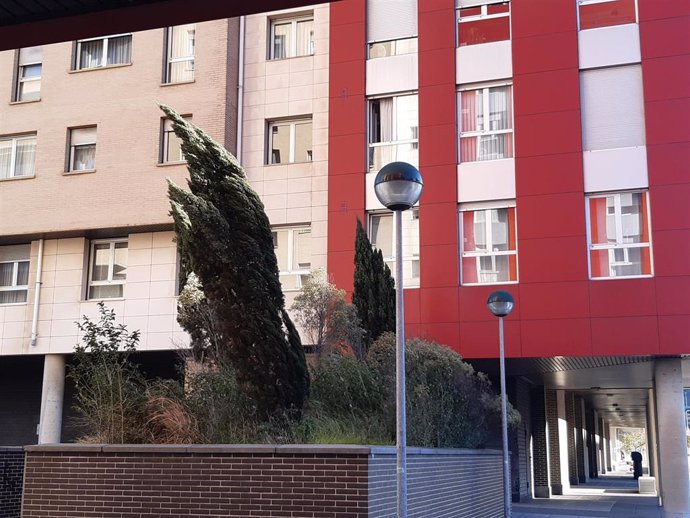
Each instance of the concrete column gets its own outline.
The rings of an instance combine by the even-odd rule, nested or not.
[[[569,460],[570,454],[568,444],[568,425],[566,407],[566,394],[564,390],[556,390],[557,402],[558,428],[559,472],[560,470],[561,490],[562,495],[570,489],[570,475]]]
[[[65,355],[60,355],[50,354],[45,356],[44,363],[43,381],[38,439],[38,444],[60,443],[61,439],[62,417],[64,394],[65,372]]]
[[[535,387],[532,391],[531,405],[532,409],[532,421],[531,425],[532,433],[532,457],[533,485],[534,497],[539,498],[549,498],[551,495],[549,465],[548,435],[545,404],[545,392],[543,387]]]
[[[576,422],[575,399],[574,393],[570,392],[566,392],[565,397],[567,428],[567,443],[568,455],[569,477],[569,481],[571,485],[575,485],[579,484],[577,451],[577,429]]]
[[[660,476],[662,481],[661,494],[664,516],[668,518],[690,518],[690,480],[688,476],[688,460],[682,372],[681,358],[660,358],[655,360],[654,372],[655,380],[658,445]]]
[[[584,400],[579,397],[574,397],[574,412],[576,459],[577,475],[578,483],[585,483],[587,470],[586,463],[586,453],[584,419]]]
[[[648,461],[650,473],[651,476],[656,477],[658,476],[658,469],[657,462],[658,454],[657,450],[656,417],[655,394],[653,389],[648,389],[648,401],[646,411],[647,448],[649,457]],[[660,482],[657,479],[657,490]]]

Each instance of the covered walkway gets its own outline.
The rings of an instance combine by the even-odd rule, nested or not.
[[[563,495],[553,496],[549,499],[534,499],[528,502],[513,504],[513,518],[583,518],[587,517],[614,518],[662,518],[662,513],[656,495],[641,495],[637,493],[637,482],[630,476],[622,476],[613,474],[601,476],[587,483],[572,487]]]

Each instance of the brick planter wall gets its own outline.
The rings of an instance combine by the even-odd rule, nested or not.
[[[22,447],[0,447],[0,518],[19,518],[22,493],[22,486],[24,470],[24,452]]]
[[[365,518],[395,516],[395,474],[394,449],[355,446],[166,446],[46,445],[27,447],[25,484],[22,511],[22,518],[94,517],[105,518],[151,518],[165,516],[217,517]],[[411,518],[457,517],[498,518],[502,513],[501,456],[497,451],[446,450],[442,451],[410,449],[409,456]],[[414,504],[425,501],[425,506]]]

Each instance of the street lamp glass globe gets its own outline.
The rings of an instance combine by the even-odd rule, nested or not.
[[[505,317],[511,312],[514,307],[514,299],[507,291],[498,291],[492,292],[487,301],[487,306],[494,316],[501,317]]]
[[[375,193],[379,201],[387,208],[394,211],[410,209],[419,199],[422,192],[423,184],[421,175],[417,168],[405,162],[392,162],[383,167],[376,176],[374,187]]]

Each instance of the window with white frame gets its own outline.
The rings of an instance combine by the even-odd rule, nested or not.
[[[270,32],[269,59],[272,60],[312,55],[314,54],[314,23],[313,14],[292,18],[286,18],[274,19],[270,21]]]
[[[19,102],[40,100],[41,94],[42,58],[42,48],[41,46],[23,48],[18,50],[16,78],[15,95],[13,100]]]
[[[95,170],[96,143],[96,126],[79,128],[73,128],[69,130],[69,136],[70,140],[68,164],[68,171],[91,171]]]
[[[121,34],[105,37],[78,40],[76,45],[75,62],[74,70],[84,70],[122,64],[127,64],[131,63],[132,34]]]
[[[513,157],[513,125],[512,102],[512,85],[498,85],[479,88],[463,89],[458,94],[458,100],[460,135],[460,162],[467,162],[502,159]]]
[[[164,118],[161,124],[161,140],[160,163],[175,163],[184,162],[185,158],[181,148],[182,142],[180,138],[174,133],[172,122],[170,119]],[[189,115],[187,116],[183,116],[184,119],[190,121],[193,117]]]
[[[637,9],[636,0],[577,0],[578,28],[582,30],[628,24],[637,23]]]
[[[0,179],[6,178],[25,177],[34,176],[36,153],[36,146],[37,138],[35,134],[30,135],[10,136],[0,137]]]
[[[404,161],[416,166],[419,162],[418,137],[418,94],[408,94],[393,97],[373,98],[369,100],[369,128],[368,143],[369,167],[370,171],[377,171],[387,163],[395,161]]]
[[[91,247],[88,292],[88,298],[98,300],[112,298],[122,298],[124,294],[124,289],[127,273],[128,239],[121,239],[97,240],[91,242]]]
[[[312,120],[310,119],[275,121],[268,123],[268,151],[267,164],[276,164],[300,162],[308,162],[313,160],[312,145]]]
[[[177,83],[194,81],[195,74],[195,49],[196,27],[195,23],[166,28],[166,45],[167,49],[166,56],[166,67],[164,83]]]
[[[412,54],[417,53],[418,49],[418,38],[415,37],[368,43],[368,58],[372,59],[399,55]]]
[[[0,247],[0,304],[19,304],[27,302],[28,292],[30,256],[30,245],[14,245],[8,246]]]
[[[515,206],[509,207],[477,208],[460,208],[462,249],[461,256],[461,281],[463,285],[509,283],[518,281],[517,260],[517,249],[515,211]]]
[[[420,257],[419,208],[414,208],[407,211],[402,212],[403,254],[403,282],[404,288],[415,288],[420,286]],[[385,213],[373,213],[369,215],[369,238],[373,246],[381,251],[385,262],[389,267],[394,278],[396,274],[395,219],[391,212]]]
[[[649,228],[648,193],[644,191],[605,194],[588,196],[587,205],[590,278],[613,278],[647,276],[652,275],[652,261]]]
[[[475,0],[458,0],[457,19],[458,27],[457,34],[459,47],[464,46],[508,40],[511,36],[510,29],[510,5],[509,1],[493,0],[488,0],[480,4]]]
[[[311,263],[311,229],[307,226],[286,228],[276,228],[272,229],[273,244],[278,264],[280,281],[284,291],[299,290],[310,273]]]

